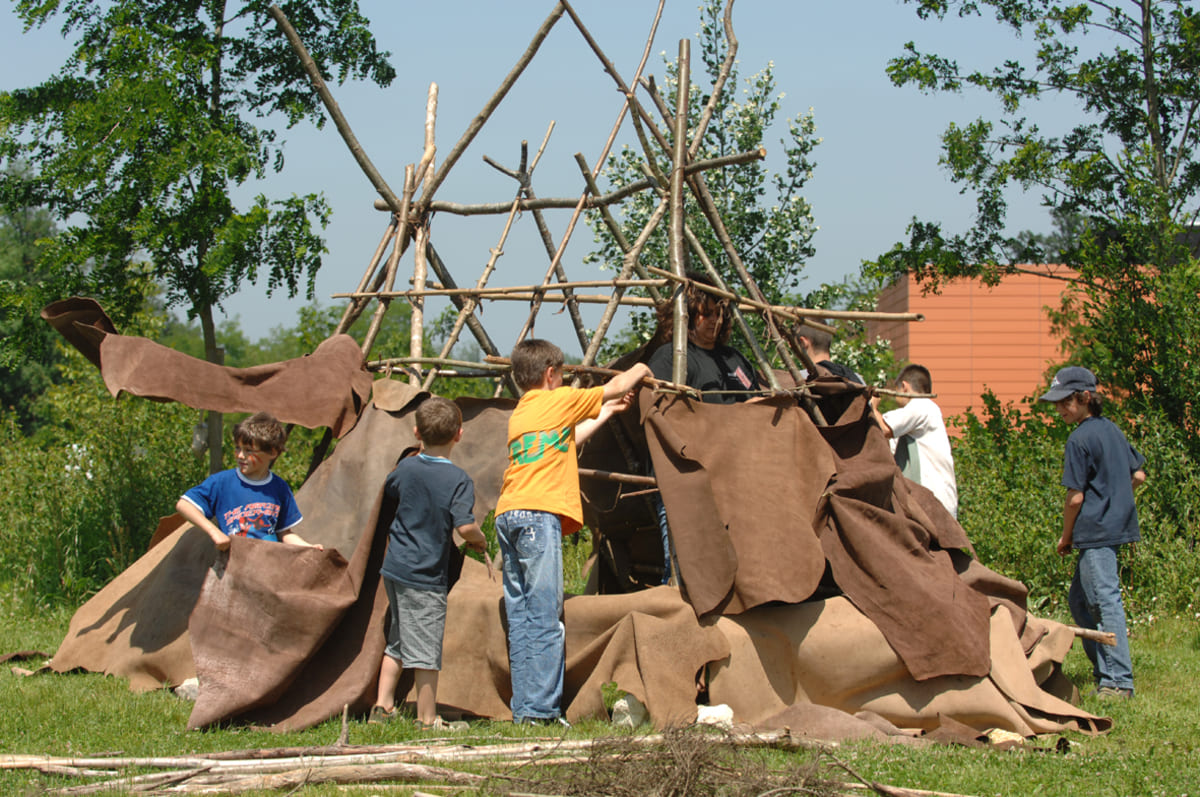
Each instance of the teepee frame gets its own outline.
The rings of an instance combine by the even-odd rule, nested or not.
[[[921,320],[919,315],[771,306],[741,259],[706,183],[706,171],[766,157],[762,149],[714,159],[696,160],[706,129],[733,66],[738,44],[732,25],[732,0],[727,0],[722,20],[729,48],[696,126],[688,131],[686,106],[690,76],[690,41],[679,40],[677,107],[669,108],[651,78],[642,78],[666,0],[660,0],[632,83],[626,83],[567,0],[558,0],[515,64],[439,166],[436,162],[437,83],[431,84],[426,105],[424,148],[419,161],[406,167],[402,192],[397,196],[363,150],[301,40],[281,10],[272,6],[271,13],[290,43],[347,146],[378,194],[375,207],[388,213],[387,227],[355,291],[332,295],[348,301],[337,331],[344,332],[375,302],[375,309],[362,345],[364,358],[369,358],[384,316],[393,300],[405,299],[412,308],[409,356],[367,359],[371,370],[404,369],[412,382],[429,390],[439,376],[482,376],[497,380],[497,396],[504,388],[519,396],[499,347],[484,328],[477,313],[483,301],[523,301],[531,308],[516,341],[532,336],[538,313],[550,295],[565,306],[583,356],[576,373],[592,372],[603,340],[620,306],[648,307],[673,300],[674,352],[672,382],[656,382],[659,388],[696,393],[685,385],[687,324],[683,265],[688,249],[718,285],[694,287],[728,299],[735,319],[773,393],[783,391],[767,351],[769,347],[797,386],[789,389],[821,425],[825,422],[805,386],[804,372],[816,374],[816,367],[797,338],[800,324],[829,329],[817,319],[858,319]],[[518,183],[512,201],[465,205],[436,199],[437,189],[531,62],[555,23],[567,16],[625,98],[608,137],[591,168],[582,154],[574,156],[584,184],[578,197],[540,198],[533,192],[532,179],[554,127],[552,122],[532,160],[523,141],[517,168],[507,168],[486,155],[483,161]],[[429,220],[435,211],[465,216],[506,214],[502,233],[473,287],[459,288],[431,239]],[[595,209],[625,255],[621,270],[614,279],[571,281],[562,259],[583,210]],[[488,285],[517,217],[531,215],[550,262],[540,284],[500,287]],[[606,194],[595,182],[627,116],[645,155],[646,178]],[[741,282],[742,294],[725,284],[684,217],[684,191],[692,194]],[[423,349],[424,299],[448,296],[459,314],[439,354],[430,357]],[[628,241],[611,210],[627,197],[644,190],[656,191],[659,201],[638,237]],[[653,268],[642,263],[639,257],[652,232],[667,219],[670,269]],[[471,364],[448,358],[464,329],[471,332],[488,362]],[[412,289],[395,290],[400,261],[410,246],[413,250]],[[551,234],[546,211],[572,209],[565,231],[557,243]],[[600,303],[605,309],[593,332],[587,332],[580,306]],[[745,313],[763,317],[768,347],[763,346],[746,323]],[[658,170],[657,162],[664,152],[672,164],[668,174]],[[659,116],[656,121],[633,87],[639,87]],[[606,289],[607,295],[583,295],[578,289]],[[645,289],[647,297],[625,295],[629,288]]]

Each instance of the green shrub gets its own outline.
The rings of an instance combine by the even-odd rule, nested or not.
[[[40,400],[39,410],[49,420],[34,438],[25,438],[12,417],[3,418],[0,454],[0,511],[6,519],[0,549],[0,580],[38,603],[75,603],[103,586],[143,553],[160,517],[170,514],[179,495],[205,476],[205,462],[196,458],[189,449],[198,413],[181,405],[157,403],[128,396],[112,399],[94,368],[73,354],[62,383],[49,389]]]
[[[1003,407],[991,393],[985,394],[983,419],[968,413],[953,420],[963,433],[955,442],[955,465],[960,494],[959,517],[982,563],[1003,574],[1023,581],[1030,589],[1030,606],[1065,615],[1067,593],[1073,572],[1074,557],[1059,557],[1054,549],[1062,529],[1062,512],[1065,490],[1061,485],[1063,448],[1072,428],[1061,421],[1048,403],[1036,405],[1027,413],[1008,405]],[[1125,418],[1119,405],[1109,401],[1104,409],[1146,459],[1148,479],[1137,496],[1142,542],[1123,551],[1123,582],[1131,611],[1181,611],[1192,604],[1200,605],[1200,564],[1195,551],[1195,520],[1200,514],[1200,471],[1191,460],[1181,433],[1160,415],[1145,413]]]

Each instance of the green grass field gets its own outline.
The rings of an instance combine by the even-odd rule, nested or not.
[[[1097,739],[1070,732],[1068,753],[1053,752],[1057,739],[1036,740],[1024,751],[862,744],[839,746],[833,755],[867,779],[899,787],[973,795],[1200,795],[1200,622],[1193,616],[1133,618],[1133,648],[1138,694],[1132,701],[1109,704],[1085,697],[1085,708],[1114,717],[1114,730]],[[282,734],[237,727],[188,732],[184,729],[191,705],[166,691],[134,695],[122,680],[88,673],[17,675],[9,664],[0,673],[0,750],[5,754],[164,756],[254,748],[329,745],[337,740],[342,724],[337,718],[300,733]],[[69,611],[30,612],[7,601],[0,604],[0,653],[34,649],[52,653],[66,631]],[[0,793],[31,795],[88,781],[27,771],[0,770]],[[419,738],[419,734],[405,722],[373,727],[360,720],[350,721],[348,742],[353,745],[397,743]],[[813,764],[812,752],[771,750],[751,752],[750,759],[771,772],[795,772]],[[356,787],[308,786],[295,791],[304,795],[450,793],[429,785],[411,789],[380,785]],[[479,722],[465,739],[473,744],[528,739],[539,732],[502,723]],[[617,785],[589,793],[565,771],[557,786],[519,787],[506,780],[494,781],[497,794],[507,789],[541,794],[618,793]],[[566,733],[569,740],[618,735],[604,722],[581,723]],[[1078,646],[1067,657],[1068,674],[1081,684],[1091,670]],[[647,793],[666,793],[667,780],[646,781],[635,759],[630,777],[642,782]],[[844,781],[851,778],[825,761],[824,776]],[[464,768],[489,775],[496,771],[478,763]],[[762,793],[727,788],[706,793]],[[14,663],[32,670],[40,661]]]

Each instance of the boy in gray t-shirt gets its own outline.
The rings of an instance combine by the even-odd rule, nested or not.
[[[395,694],[403,667],[413,670],[417,701],[417,723],[422,729],[453,730],[464,728],[443,721],[437,714],[437,683],[442,661],[442,644],[445,624],[450,550],[455,530],[471,548],[486,553],[486,541],[473,515],[474,489],[470,475],[449,461],[449,454],[462,435],[461,411],[453,401],[433,396],[417,407],[415,435],[423,443],[420,453],[401,460],[385,482],[385,495],[397,503],[390,527],[388,545],[381,571],[389,601],[390,621],[387,644],[381,663],[377,698],[368,722],[380,723],[394,716]]]
[[[1103,698],[1129,698],[1134,692],[1132,664],[1120,585],[1118,561],[1119,546],[1138,541],[1140,537],[1133,489],[1145,481],[1144,457],[1130,445],[1122,432],[1109,420],[1101,416],[1102,404],[1094,374],[1086,368],[1071,366],[1058,371],[1048,392],[1040,400],[1054,403],[1057,411],[1066,422],[1076,426],[1066,443],[1062,484],[1067,490],[1063,515],[1063,530],[1055,549],[1063,557],[1074,548],[1079,553],[1068,598],[1072,615],[1079,626],[1114,633],[1117,644],[1108,647],[1085,639],[1082,644],[1092,664],[1098,695]]]

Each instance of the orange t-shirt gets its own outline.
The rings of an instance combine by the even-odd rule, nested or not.
[[[552,390],[533,389],[525,393],[514,409],[508,424],[508,450],[509,464],[504,474],[501,493],[495,510],[496,514],[519,509],[551,512],[560,516],[564,536],[582,528],[583,517],[579,486],[574,427],[578,422],[599,416],[603,400],[603,386],[585,389],[563,387]]]

